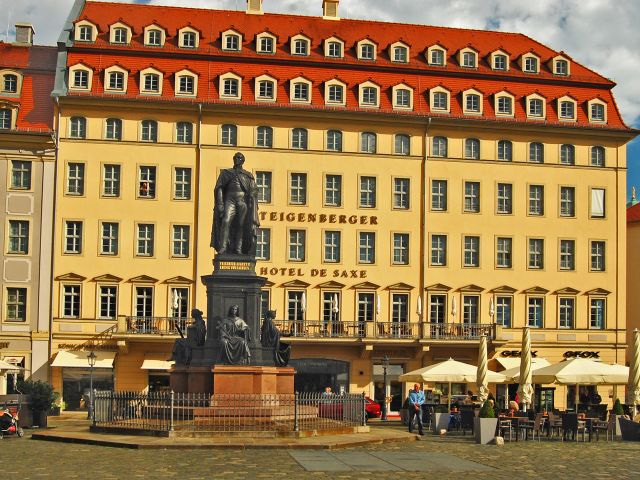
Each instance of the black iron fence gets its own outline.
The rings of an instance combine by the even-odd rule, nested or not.
[[[204,394],[164,392],[141,393],[129,392],[100,391],[94,393],[94,415],[93,422],[95,426],[158,432],[172,432],[188,434],[198,432],[289,432],[338,429],[365,425],[366,418],[364,394],[325,395],[318,393],[273,394]]]

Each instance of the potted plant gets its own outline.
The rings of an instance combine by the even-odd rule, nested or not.
[[[54,392],[54,398],[53,403],[50,410],[49,415],[54,416],[59,416],[62,409],[62,403],[63,405],[61,394],[58,392]]]
[[[492,404],[490,400],[486,400],[480,409],[479,416],[474,418],[474,432],[475,442],[478,444],[488,444],[494,440],[498,420],[495,415],[495,412]]]
[[[624,416],[624,410],[620,401],[617,397],[612,408],[610,415],[615,417],[614,436],[621,436],[622,434],[620,423],[620,418]]]
[[[47,416],[52,407],[55,406],[55,398],[53,386],[46,382],[38,380],[34,381],[30,379],[23,382],[19,387],[21,391],[30,396],[31,401],[30,402],[31,410],[33,411],[34,423],[35,424],[42,428],[47,428]]]

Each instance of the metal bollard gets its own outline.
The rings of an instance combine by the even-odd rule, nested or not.
[[[298,416],[298,410],[299,394],[296,390],[294,398],[294,430],[295,432],[299,431]]]

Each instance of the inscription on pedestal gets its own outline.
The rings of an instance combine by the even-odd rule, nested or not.
[[[242,270],[246,271],[252,269],[252,266],[250,262],[244,262],[224,261],[220,261],[217,265],[217,270]]]

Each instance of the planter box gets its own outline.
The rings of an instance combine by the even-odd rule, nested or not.
[[[610,415],[616,418],[615,419],[614,436],[620,437],[622,434],[621,426],[620,425],[620,421],[623,416],[621,415],[610,414]]]
[[[485,445],[491,443],[494,439],[496,435],[496,431],[498,419],[496,418],[481,418],[477,417],[473,419],[474,423],[474,435],[476,444],[481,444]]]
[[[450,415],[449,413],[434,413],[434,421],[432,422],[433,428],[434,433],[439,434],[442,429],[448,430]]]
[[[640,441],[640,423],[635,422],[631,420],[624,418],[618,418],[619,424],[621,430],[622,440],[629,441]]]

